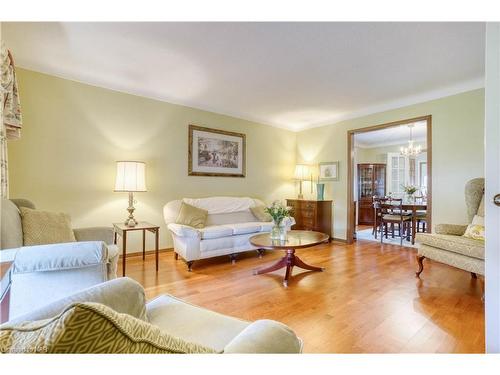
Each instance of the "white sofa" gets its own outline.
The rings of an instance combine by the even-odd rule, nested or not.
[[[233,263],[237,253],[258,249],[260,257],[264,251],[250,244],[249,238],[260,232],[271,232],[273,222],[260,222],[251,212],[249,208],[264,204],[261,200],[245,197],[210,197],[197,199],[189,198],[168,202],[164,207],[164,218],[168,228],[172,235],[176,259],[179,255],[186,261],[190,272],[195,260],[210,258],[229,254]],[[206,226],[201,229],[175,223],[182,201],[191,205],[208,211]],[[296,222],[292,217],[284,222],[288,229]]]

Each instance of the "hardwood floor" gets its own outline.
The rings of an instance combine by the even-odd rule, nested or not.
[[[426,352],[484,353],[484,311],[480,281],[472,278],[469,273],[428,260],[420,280],[415,277],[416,268],[415,249],[366,241],[359,241],[352,245],[335,242],[296,252],[307,263],[327,268],[324,272],[307,272],[295,268],[287,290],[282,285],[283,270],[263,275],[252,275],[252,269],[271,263],[281,257],[283,253],[267,251],[261,260],[254,251],[239,255],[236,264],[232,265],[227,257],[195,262],[193,272],[189,273],[183,260],[174,260],[173,252],[160,253],[160,270],[156,275],[153,255],[148,255],[144,263],[140,256],[127,258],[127,275],[144,285],[148,299],[164,293],[170,293],[187,301],[219,312],[248,320],[273,319],[288,324],[304,341],[304,352],[339,353]]]

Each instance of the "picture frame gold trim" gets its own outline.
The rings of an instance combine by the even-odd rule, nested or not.
[[[196,125],[190,124],[188,130],[188,140],[189,144],[188,151],[188,176],[198,176],[221,177],[246,177],[246,135],[242,133],[233,132],[229,131],[211,128],[204,127]],[[242,138],[242,173],[219,173],[201,172],[197,172],[193,171],[193,132],[194,130],[218,134],[232,136]]]

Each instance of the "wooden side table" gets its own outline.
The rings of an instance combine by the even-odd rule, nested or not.
[[[159,226],[146,222],[140,222],[134,227],[130,227],[122,223],[113,223],[114,231],[114,243],[117,244],[117,235],[120,235],[122,238],[122,270],[123,276],[125,276],[126,264],[126,256],[127,236],[127,232],[132,231],[142,231],[143,235],[142,239],[143,249],[143,261],[145,258],[145,236],[146,230],[155,234],[155,250],[156,266],[156,270],[158,273],[159,255]]]

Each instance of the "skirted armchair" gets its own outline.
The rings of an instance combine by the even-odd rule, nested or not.
[[[105,227],[84,228],[73,230],[77,242],[61,243],[49,245],[29,246],[24,246],[22,224],[19,207],[35,208],[32,202],[22,199],[13,200],[1,199],[1,221],[0,258],[2,262],[13,261],[12,281],[9,314],[10,318],[29,312],[78,291],[115,278],[118,259],[118,248],[113,243],[113,229]]]
[[[45,306],[13,319],[0,326],[0,352],[31,352],[39,350],[43,353],[122,353],[204,353],[211,352],[228,354],[257,353],[302,353],[303,342],[290,328],[279,322],[267,319],[250,322],[217,313],[191,304],[169,295],[161,295],[146,304],[145,291],[141,285],[131,279],[124,277],[102,283],[65,297]],[[88,312],[94,313],[81,315],[82,307]],[[104,314],[98,312],[104,308],[109,311]],[[175,351],[170,350],[175,343]],[[93,310],[101,304],[98,311]]]
[[[418,251],[417,260],[420,267],[416,273],[418,278],[423,270],[423,260],[427,258],[470,272],[472,277],[476,278],[478,274],[484,276],[484,256],[485,252],[484,241],[463,237],[468,225],[440,224],[435,227],[435,233],[431,234],[427,233],[418,233],[416,239],[418,246]],[[465,189],[465,198],[467,209],[468,222],[471,223],[475,215],[484,217],[484,178],[476,178],[467,182]]]

